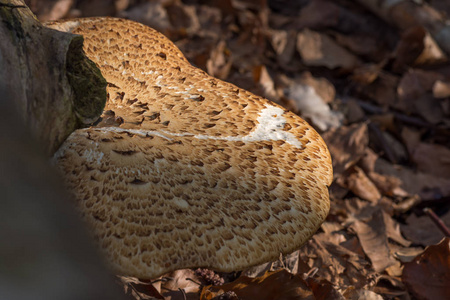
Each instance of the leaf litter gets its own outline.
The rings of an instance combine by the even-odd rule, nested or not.
[[[306,119],[323,135],[332,155],[335,175],[330,191],[332,204],[329,216],[320,229],[301,249],[276,261],[239,272],[224,274],[205,269],[180,270],[150,281],[127,277],[117,277],[126,295],[131,299],[449,299],[450,265],[449,241],[444,228],[450,226],[450,66],[449,26],[450,6],[445,0],[415,1],[275,0],[218,0],[212,1],[190,0],[102,0],[96,1],[68,0],[27,0],[28,4],[41,20],[101,15],[130,18],[158,29],[172,39],[192,63],[210,74],[261,95],[286,107]]]

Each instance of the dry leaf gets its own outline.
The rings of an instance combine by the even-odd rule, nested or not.
[[[199,281],[198,276],[196,276],[193,270],[189,269],[181,269],[183,270],[178,270],[164,276],[171,279],[161,283],[161,293],[165,300],[191,300],[198,299],[198,293],[200,289]]]
[[[423,143],[419,143],[416,147],[412,149],[411,156],[412,160],[416,163],[418,170],[425,173],[431,174],[438,177],[446,178],[450,178],[450,149],[441,145],[435,144]]]
[[[319,280],[312,278],[307,278],[306,280],[309,286],[312,290],[315,298],[315,300],[342,300],[346,299],[343,296],[334,285],[332,285],[329,281],[325,280]]]
[[[354,227],[364,251],[370,259],[373,267],[375,271],[380,272],[384,271],[388,267],[396,263],[390,252],[386,232],[386,225],[382,210],[378,210],[373,215],[371,220],[366,223],[359,221],[355,221]]]
[[[332,158],[335,177],[341,174],[346,170],[359,161],[364,154],[368,144],[368,132],[366,124],[362,123],[363,124],[354,124],[350,126],[342,126],[337,129],[331,130],[322,135],[329,148]]]
[[[402,110],[407,113],[414,113],[421,116],[430,123],[435,124],[441,122],[444,116],[439,101],[432,96],[432,88],[435,82],[443,76],[435,72],[416,70],[411,70],[404,74],[400,81],[397,89],[399,102],[394,107]]]
[[[137,278],[133,277],[123,276],[118,276],[120,281],[123,286],[125,294],[130,296],[130,298],[138,300],[153,299],[165,299],[152,284],[150,281],[142,281]]]
[[[257,299],[261,300],[280,299],[299,299],[314,299],[312,292],[300,275],[294,275],[283,269],[275,272],[268,272],[261,277],[253,278],[242,276],[235,281],[231,283],[216,287],[214,286],[210,286],[204,287],[201,293],[200,299],[203,300],[211,299],[222,294],[224,292],[232,291],[242,300],[250,300]]]
[[[120,12],[119,16],[124,18],[128,18],[147,25],[161,32],[166,33],[172,28],[166,9],[162,6],[162,1],[152,1],[139,4],[126,11]]]
[[[450,83],[439,80],[436,80],[432,88],[433,96],[436,98],[446,98],[450,97]]]
[[[342,119],[342,115],[340,112],[332,111],[322,98],[319,96],[314,88],[308,85],[302,84],[293,84],[287,88],[287,97],[292,100],[294,109],[297,112],[304,118],[308,120],[316,127],[320,130],[323,131],[333,128],[339,127]]]
[[[232,60],[225,41],[221,40],[212,50],[210,53],[209,58],[206,63],[206,68],[209,75],[225,80],[228,76],[232,65]]]
[[[383,297],[371,291],[363,289],[362,289],[349,288],[344,291],[343,296],[348,300],[363,300],[361,299],[368,300],[383,300]]]
[[[354,166],[346,172],[344,177],[338,178],[337,183],[338,183],[352,191],[353,193],[362,199],[367,200],[373,202],[377,202],[381,197],[381,195],[374,183],[369,179],[361,168]]]
[[[330,69],[340,68],[346,70],[351,70],[360,64],[358,58],[340,46],[328,36],[308,29],[304,29],[297,35],[297,49],[300,54],[305,65],[310,66],[319,66],[326,67]]]
[[[414,214],[412,214],[406,218],[406,224],[401,225],[401,229],[406,238],[416,244],[426,246],[438,243],[444,236],[443,234],[430,218],[425,214],[419,217]],[[440,217],[447,226],[450,226],[450,211]]]
[[[425,199],[437,197],[444,197],[450,195],[450,179],[434,176],[429,174],[425,174],[421,172],[415,172],[405,166],[397,165],[393,165],[381,158],[376,160],[375,168],[375,172],[395,177],[401,180],[401,188],[411,195],[418,194]],[[432,190],[432,195],[429,194]]]
[[[410,292],[419,299],[427,299],[431,300],[440,299],[450,299],[450,290],[449,286],[450,280],[450,238],[445,238],[437,245],[427,247],[423,253],[419,255],[411,262],[405,264],[402,279]]]

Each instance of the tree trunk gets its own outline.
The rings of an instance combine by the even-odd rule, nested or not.
[[[93,64],[84,60],[81,49],[82,37],[43,28],[21,1],[0,1],[0,223],[0,299],[18,300],[31,299],[35,300],[54,299],[72,300],[79,299],[123,299],[119,287],[115,286],[113,276],[108,273],[88,233],[71,203],[69,194],[62,186],[60,178],[49,165],[49,156],[67,136],[79,125],[95,119],[101,111],[105,97],[105,84]],[[85,97],[93,97],[93,104],[77,97],[82,92],[86,92]],[[84,80],[93,82],[85,85]]]
[[[42,141],[48,155],[52,155],[70,133],[84,125],[94,122],[102,112],[106,99],[106,82],[97,67],[84,54],[82,47],[83,37],[50,29],[41,25],[28,8],[19,0],[1,1],[0,7],[0,81],[5,85],[22,117],[37,139]]]

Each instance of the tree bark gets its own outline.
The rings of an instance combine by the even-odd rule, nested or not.
[[[0,80],[6,87],[15,103],[20,114],[37,139],[42,141],[48,156],[52,155],[72,131],[95,121],[102,112],[106,99],[106,82],[95,64],[86,57],[82,49],[83,37],[43,27],[21,0],[0,0]]]
[[[61,180],[49,164],[49,157],[64,139],[78,126],[96,119],[102,110],[106,98],[104,81],[92,62],[86,60],[81,50],[82,37],[44,28],[21,1],[0,1],[0,224],[0,299],[18,300],[31,299],[35,300],[54,299],[72,300],[79,299],[124,299],[120,290],[114,283],[113,276],[108,272],[87,231],[71,203],[69,194],[63,187]]]

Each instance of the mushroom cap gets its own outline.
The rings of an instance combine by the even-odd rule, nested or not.
[[[108,83],[108,99],[102,122],[96,126],[75,131],[55,154],[54,159],[61,170],[70,189],[74,191],[81,214],[93,229],[94,235],[116,272],[141,278],[153,278],[176,269],[192,267],[205,267],[221,271],[239,270],[278,258],[280,253],[286,254],[296,250],[311,237],[327,216],[329,209],[328,187],[332,180],[331,157],[320,135],[300,117],[267,100],[235,86],[212,77],[189,64],[177,47],[163,35],[148,27],[132,21],[110,18],[90,18],[70,21],[73,32],[84,36],[86,54],[97,64]]]

